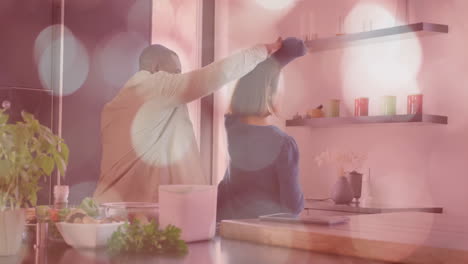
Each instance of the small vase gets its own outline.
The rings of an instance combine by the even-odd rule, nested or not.
[[[342,177],[339,177],[333,188],[332,195],[332,200],[337,204],[348,204],[353,200],[354,194],[350,184],[345,176],[340,176]]]
[[[354,197],[355,198],[357,203],[359,203],[359,199],[361,198],[363,174],[359,173],[355,171],[351,171],[348,176],[350,185],[353,191]]]

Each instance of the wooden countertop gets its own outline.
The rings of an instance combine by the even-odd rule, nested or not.
[[[323,253],[343,255],[392,262],[421,263],[427,264],[436,263],[468,263],[468,219],[454,219],[442,214],[432,214],[416,212],[400,212],[398,213],[370,214],[350,216],[350,221],[346,224],[331,226],[325,226],[270,222],[255,220],[230,220],[221,222],[221,232],[222,237],[278,246],[309,250]]]
[[[169,264],[282,264],[308,264],[313,263],[326,264],[386,264],[389,262],[374,261],[352,257],[346,257],[301,250],[277,247],[215,237],[213,240],[190,243],[188,244],[189,250],[187,255],[181,257],[158,255],[124,254],[115,256],[111,256],[105,249],[91,250],[79,250],[69,247],[62,243],[49,244],[49,246],[43,250],[37,251],[33,249],[31,244],[25,244],[18,255],[6,257],[0,257],[0,264],[117,264],[156,264],[160,263]]]
[[[306,200],[305,209],[336,211],[355,213],[370,214],[379,213],[402,212],[411,212],[409,211],[418,212],[443,213],[443,207],[432,206],[410,205],[400,205],[382,204],[370,202],[362,202],[358,204],[354,203],[348,204],[336,204],[331,201],[320,201]]]

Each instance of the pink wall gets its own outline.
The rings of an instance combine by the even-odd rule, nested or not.
[[[378,114],[380,97],[386,95],[397,95],[397,112],[405,114],[406,95],[421,91],[424,95],[426,113],[449,116],[449,126],[431,125],[426,126],[410,125],[383,125],[326,129],[294,128],[284,129],[297,140],[301,154],[301,181],[307,197],[329,197],[329,191],[337,176],[336,166],[328,165],[318,167],[314,160],[315,156],[326,149],[349,150],[366,153],[370,156],[363,167],[371,169],[372,199],[377,202],[405,205],[442,205],[446,212],[453,215],[468,215],[468,207],[464,206],[468,195],[465,189],[468,184],[468,142],[466,134],[468,126],[466,99],[467,68],[466,31],[468,27],[468,20],[465,15],[468,11],[468,4],[462,0],[416,0],[410,2],[409,22],[432,22],[450,25],[450,33],[422,38],[412,38],[311,54],[287,66],[283,73],[284,86],[287,96],[278,124],[283,125],[285,120],[297,112],[302,113],[332,98],[340,98],[343,102],[341,115],[351,115],[354,97],[366,96],[370,98],[370,115]],[[306,29],[301,25],[308,21],[311,30],[321,37],[331,36],[337,33],[339,17],[345,17],[344,29],[349,33],[363,30],[365,21],[372,21],[372,29],[392,26],[405,19],[404,1],[392,0],[342,0],[292,1],[290,8],[273,10],[262,7],[259,2],[269,2],[270,6],[279,1],[234,1],[219,0],[217,4],[217,58],[222,57],[238,49],[273,40],[277,35],[288,36],[300,36]],[[217,123],[215,154],[218,158],[215,169],[219,178],[223,176],[225,168],[225,142],[222,121],[229,97],[229,88],[218,93],[216,97]]]

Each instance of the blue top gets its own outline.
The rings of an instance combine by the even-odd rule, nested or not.
[[[255,218],[261,215],[286,212],[291,213],[298,213],[303,210],[304,200],[298,177],[298,166],[299,154],[295,140],[275,126],[260,126],[245,124],[235,117],[227,115],[225,120],[228,142],[228,149],[230,157],[230,163],[225,175],[218,187],[218,209],[217,220],[230,219]]]

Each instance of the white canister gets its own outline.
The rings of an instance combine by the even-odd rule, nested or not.
[[[181,238],[187,242],[206,240],[212,239],[215,235],[216,219],[217,187],[209,185],[161,185],[159,188],[159,219],[160,227],[165,228],[168,224],[181,228],[182,231]]]

